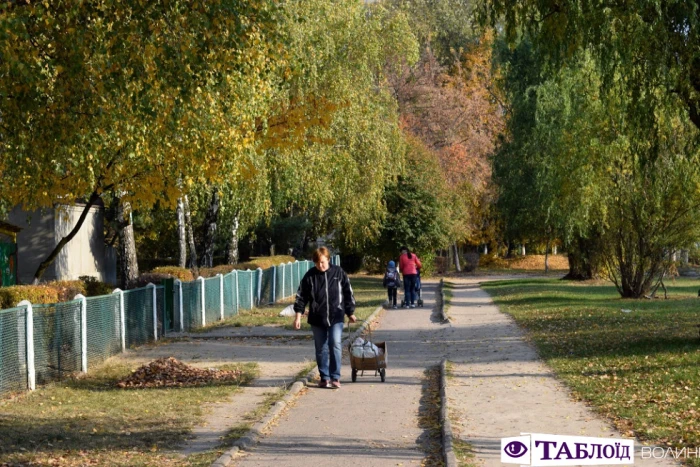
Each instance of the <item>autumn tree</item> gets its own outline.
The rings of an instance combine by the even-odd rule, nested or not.
[[[421,59],[416,66],[403,68],[392,76],[391,83],[400,106],[402,122],[406,130],[420,139],[427,149],[436,153],[454,213],[449,234],[456,252],[458,243],[480,243],[486,240],[484,233],[488,229],[493,198],[489,157],[494,151],[496,138],[503,129],[502,106],[498,88],[495,84],[496,75],[492,66],[492,33],[479,31],[471,23],[473,3],[453,0],[441,0],[436,2],[393,2],[394,7],[407,12],[422,43]]]
[[[288,62],[276,107],[268,121],[262,147],[266,149],[267,169],[272,210],[279,213],[307,213],[310,220],[318,220],[317,230],[335,233],[347,245],[361,245],[377,236],[386,209],[382,203],[385,181],[396,178],[402,165],[402,135],[400,131],[396,103],[386,84],[385,67],[390,61],[413,63],[417,57],[417,44],[403,14],[386,10],[381,4],[367,5],[353,1],[314,0],[307,2],[290,2],[285,5],[285,33],[289,53]]]
[[[270,72],[280,49],[272,31],[275,9],[269,1],[238,2],[229,0],[177,3],[157,1],[145,3],[104,1],[66,2],[48,7],[40,3],[6,3],[0,11],[0,50],[3,56],[0,84],[2,127],[0,198],[10,205],[22,204],[27,210],[86,199],[85,211],[77,224],[35,272],[36,282],[61,248],[77,233],[92,203],[112,189],[133,209],[152,207],[157,199],[174,204],[183,189],[198,181],[221,179],[223,165],[240,151],[253,146],[257,115],[264,115],[271,86]]]

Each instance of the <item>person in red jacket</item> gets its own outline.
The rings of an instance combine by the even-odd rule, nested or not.
[[[422,266],[422,265],[418,257],[405,246],[401,247],[401,254],[399,258],[399,269],[403,276],[404,288],[404,307],[415,308],[415,302],[417,298],[416,287],[416,281],[418,277],[418,271]]]

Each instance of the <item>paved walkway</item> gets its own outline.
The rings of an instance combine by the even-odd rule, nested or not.
[[[609,424],[598,417],[581,402],[574,402],[567,388],[555,378],[551,370],[539,360],[535,349],[524,340],[523,334],[511,318],[498,310],[487,293],[480,289],[477,280],[458,281],[453,293],[452,302],[448,312],[452,323],[442,331],[442,338],[447,346],[446,356],[453,364],[453,377],[448,382],[447,396],[454,411],[454,427],[464,441],[469,442],[475,449],[478,463],[485,466],[500,466],[500,438],[514,436],[524,433],[541,433],[561,435],[607,437],[622,437]],[[674,466],[670,461],[642,460],[639,451],[635,455],[635,466]]]
[[[454,363],[448,391],[454,426],[460,437],[475,447],[477,464],[487,466],[500,465],[500,437],[518,436],[522,432],[604,437],[621,436],[580,402],[574,402],[566,388],[554,378],[552,372],[538,360],[535,350],[526,343],[520,330],[508,316],[499,312],[486,293],[479,288],[477,280],[450,280],[457,283],[449,312],[453,322],[445,325],[436,322],[431,313],[435,284],[424,283],[425,309],[385,310],[379,329],[374,332],[374,341],[387,341],[389,359],[386,384],[373,376],[358,377],[358,383],[349,382],[349,365],[344,364],[343,387],[339,390],[309,388],[281,418],[256,447],[236,460],[235,465],[242,467],[281,465],[300,466],[320,464],[376,466],[419,465],[424,461],[426,430],[418,425],[424,371],[446,357]],[[672,466],[671,461],[642,460],[637,453],[636,465]]]
[[[234,463],[242,467],[282,465],[292,467],[297,466],[322,465],[330,462],[334,465],[360,465],[364,467],[408,465],[420,466],[425,457],[426,430],[419,426],[419,411],[423,392],[424,372],[427,367],[438,364],[443,353],[443,345],[435,340],[441,325],[431,320],[435,284],[424,284],[426,301],[425,308],[384,310],[380,329],[373,333],[373,342],[387,341],[388,365],[385,384],[371,373],[359,376],[356,383],[350,382],[350,365],[344,361],[342,379],[343,387],[339,390],[308,388],[258,445]]]

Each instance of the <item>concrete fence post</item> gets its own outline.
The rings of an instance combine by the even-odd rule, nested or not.
[[[272,267],[273,271],[272,286],[271,303],[275,303],[276,301],[276,284],[277,268],[278,267],[274,266]]]
[[[157,306],[157,302],[156,285],[152,283],[148,283],[146,287],[152,289],[152,315],[154,331],[154,340],[157,341],[158,339],[158,327]]]
[[[33,324],[33,311],[32,304],[27,300],[22,300],[16,307],[26,307],[25,324],[26,352],[27,384],[29,390],[35,390],[36,386],[35,360],[34,351]]]
[[[223,275],[219,273],[219,274],[216,275],[219,277],[220,293],[220,320],[224,320],[224,284]]]
[[[178,288],[177,287],[178,293],[179,315],[180,328],[180,332],[184,332],[184,321],[183,300],[182,283],[179,279],[175,279],[175,283],[177,284]]]
[[[112,294],[119,294],[119,311],[120,327],[119,334],[120,332],[121,348],[123,353],[126,349],[126,333],[125,318],[124,297],[124,293],[121,289],[117,288],[113,290]]]
[[[80,300],[81,304],[80,324],[81,342],[81,370],[83,373],[87,373],[87,368],[88,364],[87,359],[87,322],[86,303],[86,297],[81,294],[77,294],[74,298],[74,300]]]
[[[199,276],[196,281],[199,281],[201,285],[200,298],[201,296],[201,314],[202,326],[203,328],[206,324],[205,307],[205,280],[203,277]]]

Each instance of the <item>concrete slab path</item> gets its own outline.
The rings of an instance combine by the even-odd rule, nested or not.
[[[342,388],[338,390],[309,388],[283,416],[258,445],[234,462],[241,467],[282,465],[290,467],[328,464],[338,465],[387,466],[419,466],[424,462],[427,431],[419,425],[420,405],[423,394],[424,372],[427,367],[439,364],[444,348],[436,338],[442,325],[431,320],[435,284],[424,284],[425,308],[384,310],[379,330],[373,332],[372,341],[388,343],[388,365],[385,384],[372,371],[357,378],[356,384],[350,381],[350,366],[346,358],[342,372]]]
[[[458,437],[472,445],[475,449],[477,463],[484,466],[500,466],[500,437],[520,436],[520,433],[540,433],[561,435],[607,437],[622,437],[620,433],[590,410],[584,403],[574,401],[569,391],[539,358],[534,347],[526,342],[523,333],[509,316],[499,311],[487,293],[479,287],[480,279],[452,281],[456,285],[448,313],[452,323],[442,330],[442,338],[447,346],[446,358],[453,363],[453,376],[448,383],[447,397],[453,411],[453,427],[458,433]],[[637,450],[634,466],[666,466],[677,465],[667,460],[651,459],[643,460]]]
[[[573,400],[568,390],[538,358],[537,353],[511,318],[499,311],[490,298],[479,286],[480,280],[498,280],[502,276],[462,280],[450,279],[456,286],[449,313],[452,323],[440,324],[433,313],[435,283],[424,282],[425,309],[385,310],[372,340],[387,342],[389,359],[386,384],[373,376],[358,377],[358,383],[349,383],[350,367],[344,361],[343,386],[340,390],[309,388],[279,420],[257,446],[234,461],[240,467],[283,465],[292,467],[320,464],[377,466],[424,465],[427,432],[419,423],[424,371],[446,357],[453,363],[453,376],[447,386],[454,427],[459,437],[473,446],[476,454],[475,465],[500,466],[500,438],[518,435],[525,432],[604,437],[621,437],[619,433],[582,403]],[[637,452],[635,466],[673,466],[671,461],[654,459],[642,460]]]

